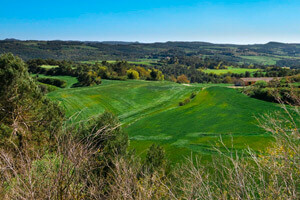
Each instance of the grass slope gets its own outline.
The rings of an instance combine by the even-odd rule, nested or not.
[[[59,102],[66,110],[68,116],[80,112],[79,116],[75,121],[88,119],[89,117],[98,115],[106,110],[109,110],[118,115],[130,137],[130,146],[143,156],[147,147],[153,143],[158,143],[164,146],[168,156],[174,161],[182,160],[182,156],[188,156],[192,152],[198,152],[207,157],[214,152],[213,146],[218,145],[218,141],[221,135],[225,144],[230,145],[233,138],[234,147],[238,149],[242,149],[249,145],[251,147],[255,149],[262,149],[270,139],[258,125],[255,116],[267,112],[271,112],[278,109],[278,105],[247,97],[233,89],[202,84],[194,84],[191,86],[186,86],[169,82],[127,81],[117,81],[103,80],[103,84],[99,86],[57,90],[48,94],[49,97]],[[189,96],[193,92],[197,92],[197,96],[189,103],[184,106],[178,106],[178,103]]]
[[[257,126],[257,122],[255,118],[261,114],[267,112],[272,112],[278,109],[277,105],[248,97],[240,93],[233,89],[217,87],[210,87],[200,92],[192,102],[182,107],[175,107],[154,115],[149,116],[138,121],[127,128],[130,135],[132,145],[140,150],[146,146],[154,142],[162,144],[168,151],[169,157],[177,160],[182,158],[182,155],[189,155],[190,151],[199,152],[203,155],[209,155],[214,152],[213,146],[219,145],[218,140],[222,137],[223,142],[230,147],[233,141],[234,148],[239,149],[243,149],[248,146],[256,150],[263,149],[270,140],[269,136],[265,134],[263,130]]]

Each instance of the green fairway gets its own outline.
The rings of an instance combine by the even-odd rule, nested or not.
[[[79,116],[73,121],[85,120],[92,116],[95,116],[107,110],[111,111],[119,117],[130,138],[130,147],[136,149],[139,154],[143,155],[148,146],[153,143],[157,143],[164,146],[168,156],[174,161],[182,160],[182,156],[188,156],[192,152],[197,152],[205,157],[211,155],[214,151],[213,146],[217,146],[221,135],[224,143],[230,146],[232,141],[236,149],[243,149],[249,146],[257,150],[264,148],[270,139],[259,126],[255,118],[261,114],[267,112],[272,112],[279,109],[277,105],[272,103],[266,102],[251,98],[231,88],[221,87],[227,85],[195,84],[189,86],[168,82],[134,81],[119,81],[103,80],[103,84],[98,86],[66,89],[57,90],[48,94],[50,98],[60,103],[66,110],[67,116],[71,116],[78,112]],[[197,96],[189,103],[183,106],[178,106],[179,102],[190,96],[191,92],[196,92]]]
[[[241,68],[237,68],[229,67],[226,69],[210,69],[202,70],[206,73],[211,73],[218,74],[233,73],[241,74],[246,72],[247,71],[251,73],[256,71],[260,69],[253,69]]]

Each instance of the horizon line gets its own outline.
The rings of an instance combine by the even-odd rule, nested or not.
[[[260,43],[233,43],[223,42],[225,43],[219,42],[212,42],[196,40],[183,40],[157,41],[146,42],[144,41],[136,41],[116,40],[75,40],[55,39],[26,39],[8,38],[3,38],[5,39],[0,39],[1,42],[1,40],[3,41],[7,40],[7,41],[11,40],[12,41],[55,41],[74,42],[89,42],[108,43],[114,43],[112,42],[119,43],[133,43],[146,44],[165,43],[177,42],[196,43],[204,43],[222,45],[264,45],[270,43],[290,44],[300,44],[300,43],[294,42],[287,42],[273,41],[271,40],[267,42],[263,43],[262,42]]]

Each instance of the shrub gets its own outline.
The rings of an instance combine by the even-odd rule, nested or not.
[[[254,86],[261,88],[264,88],[268,86],[266,85],[268,85],[266,81],[261,80],[256,82],[255,82]]]
[[[177,83],[190,83],[190,82],[187,77],[187,76],[183,74],[177,77]]]
[[[195,98],[197,94],[194,92],[190,95],[190,99],[191,99]]]
[[[184,101],[179,102],[179,106],[183,106],[189,103],[191,100],[192,99],[188,98],[186,99],[182,100]]]
[[[139,79],[139,74],[136,70],[130,69],[128,70],[127,71],[127,75],[128,79]]]

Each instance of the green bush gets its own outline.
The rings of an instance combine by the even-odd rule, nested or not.
[[[183,106],[189,103],[191,100],[192,99],[188,98],[184,100],[180,102],[179,101],[179,106]]]

